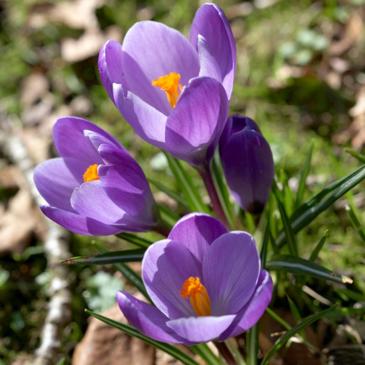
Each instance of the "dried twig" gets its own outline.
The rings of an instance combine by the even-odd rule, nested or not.
[[[38,365],[48,365],[55,364],[61,350],[63,330],[71,317],[71,294],[69,288],[69,275],[67,265],[60,264],[60,262],[70,257],[68,246],[67,233],[57,225],[51,221],[47,219],[47,234],[44,242],[45,252],[48,264],[48,270],[52,276],[48,291],[50,299],[48,306],[48,311],[42,331],[39,346],[35,353],[34,359],[31,364]],[[34,185],[33,180],[34,164],[29,155],[27,149],[14,128],[14,124],[5,114],[0,112],[0,145],[8,157],[21,171],[26,181],[27,187],[38,205],[44,204],[44,200],[40,195]]]

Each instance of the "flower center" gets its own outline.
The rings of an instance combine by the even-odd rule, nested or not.
[[[93,181],[98,180],[100,179],[97,169],[98,169],[98,165],[96,164],[91,164],[86,170],[83,175],[83,181],[85,182],[89,182]]]
[[[180,293],[181,297],[185,299],[190,298],[190,303],[197,316],[207,316],[211,315],[211,305],[209,296],[206,288],[201,282],[199,277],[190,277],[185,280],[181,288]]]
[[[162,76],[152,81],[152,85],[159,88],[164,91],[165,91],[168,101],[173,109],[176,105],[177,101],[182,89],[182,86],[180,82],[181,77],[180,73],[172,72],[170,73]]]

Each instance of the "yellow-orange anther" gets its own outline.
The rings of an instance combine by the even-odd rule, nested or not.
[[[83,181],[85,182],[89,182],[93,181],[98,180],[100,179],[97,169],[98,169],[98,165],[96,164],[91,164],[86,170],[83,175]]]
[[[207,291],[205,287],[201,282],[199,277],[190,277],[185,280],[181,288],[180,293],[181,296],[186,299],[189,298],[191,305],[197,316],[207,316],[211,315],[211,305],[209,296]]]
[[[165,91],[168,101],[172,108],[174,108],[175,107],[179,96],[182,89],[182,85],[180,83],[181,76],[180,74],[175,72],[170,73],[162,76],[152,81],[152,85],[159,88],[164,91]]]

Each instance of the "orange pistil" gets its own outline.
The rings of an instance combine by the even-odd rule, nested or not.
[[[172,108],[174,108],[175,107],[180,94],[182,89],[182,85],[180,83],[181,76],[180,74],[175,72],[170,73],[162,76],[152,81],[152,85],[159,88],[164,91],[165,91],[168,101]]]
[[[86,170],[83,175],[83,181],[85,182],[89,182],[93,181],[98,180],[100,179],[97,169],[98,169],[98,165],[96,164],[91,164]]]
[[[181,297],[190,299],[190,303],[193,309],[197,316],[207,316],[211,315],[211,305],[209,296],[206,288],[201,282],[199,277],[190,277],[185,280],[181,288],[180,293]]]

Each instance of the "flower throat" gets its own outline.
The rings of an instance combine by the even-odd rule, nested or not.
[[[181,77],[180,73],[172,72],[162,76],[152,81],[152,86],[159,88],[165,92],[166,96],[171,107],[174,108],[176,105],[178,99],[182,90],[182,86],[180,82]]]

